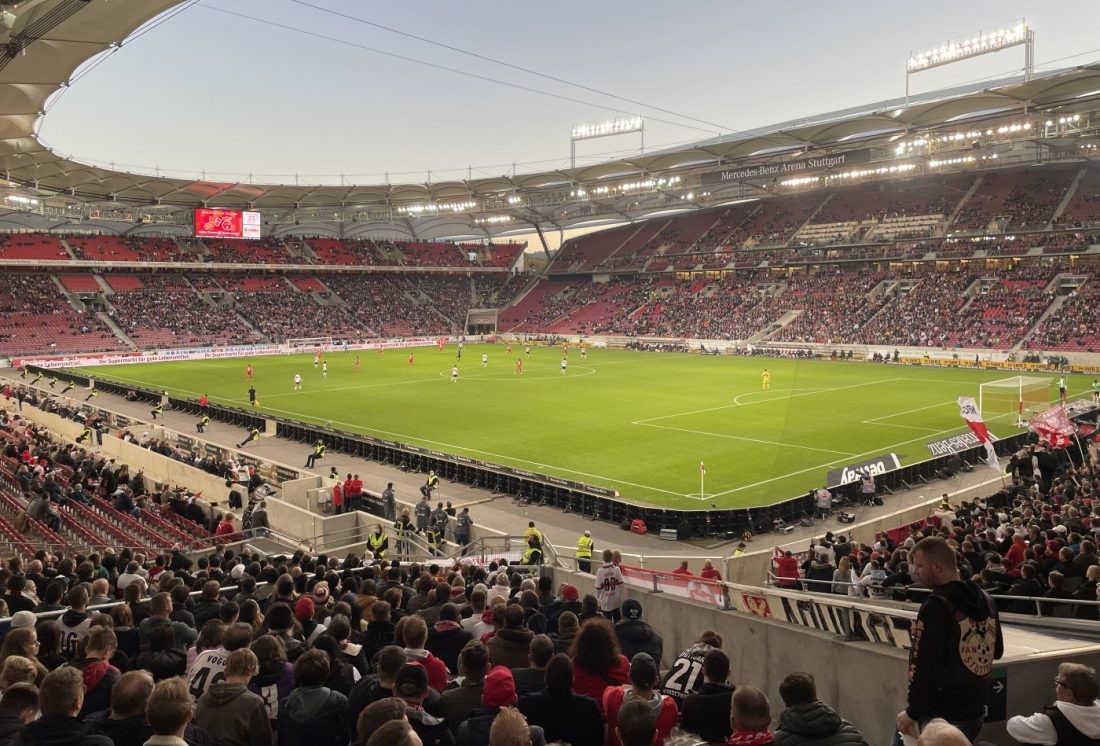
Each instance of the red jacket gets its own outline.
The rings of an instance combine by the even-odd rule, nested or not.
[[[333,505],[337,506],[341,506],[343,501],[343,493],[339,484],[338,484],[333,487],[332,494],[332,501]]]
[[[444,662],[431,653],[426,651],[426,657],[419,657],[419,652],[414,652],[410,655],[410,649],[406,649],[409,663],[417,663],[423,666],[427,670],[428,676],[429,686],[439,692],[445,691],[448,683],[448,670]]]
[[[602,698],[604,691],[610,686],[627,684],[629,680],[630,663],[625,656],[620,655],[617,663],[607,672],[606,677],[589,672],[580,666],[575,664],[574,673],[574,683],[573,687],[577,694],[592,697],[600,707],[601,714],[603,710],[603,702]]]
[[[700,573],[700,577],[710,580],[721,581],[721,575],[717,568],[712,567],[708,568],[704,568]]]
[[[235,529],[232,521],[224,520],[218,523],[215,533],[216,536],[225,536],[234,533]]]
[[[799,571],[798,562],[796,558],[792,556],[783,556],[775,559],[775,574],[780,585],[790,587],[796,585],[799,577]]]
[[[679,712],[675,702],[670,696],[657,694],[660,698],[659,711],[656,723],[658,738],[655,742],[655,746],[663,746],[665,740],[679,721]],[[627,685],[616,687],[608,687],[605,691],[602,698],[602,708],[605,714],[605,719],[609,725],[618,722],[618,712],[625,699],[627,692],[633,688]],[[609,727],[607,733],[606,746],[622,746],[614,727]]]

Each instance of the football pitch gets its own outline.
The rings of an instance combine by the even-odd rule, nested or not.
[[[212,402],[248,407],[246,366],[252,364],[260,411],[278,416],[406,443],[618,490],[624,499],[663,507],[685,509],[752,507],[782,501],[824,484],[826,471],[893,451],[905,465],[929,458],[924,443],[967,431],[954,400],[961,395],[977,397],[980,383],[1010,377],[1010,372],[885,365],[862,362],[737,357],[592,349],[584,360],[576,348],[569,351],[567,372],[561,374],[561,349],[514,346],[510,355],[503,344],[466,345],[459,362],[453,343],[440,352],[436,347],[326,353],[328,377],[314,366],[312,354],[109,366],[82,369],[84,374],[194,398],[206,393]],[[992,433],[1002,437],[1015,433],[1014,417],[994,418],[986,412]],[[1068,376],[1071,395],[1085,392],[1092,378]],[[770,390],[762,390],[763,368],[771,372]],[[302,375],[303,390],[294,391],[294,374]],[[1054,374],[1048,374],[1052,399],[1057,397]],[[460,369],[457,382],[450,381],[455,363]],[[516,372],[516,359],[523,359],[522,376]]]

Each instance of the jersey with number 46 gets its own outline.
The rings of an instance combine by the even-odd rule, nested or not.
[[[704,682],[703,669],[703,663],[706,655],[713,647],[704,643],[697,643],[679,654],[666,675],[660,689],[661,693],[674,698],[679,706],[686,696],[702,688]]]
[[[226,663],[229,653],[221,647],[198,654],[187,673],[189,688],[192,695],[195,699],[199,698],[215,684],[223,681]]]

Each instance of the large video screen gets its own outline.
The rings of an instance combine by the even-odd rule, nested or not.
[[[194,210],[194,233],[195,237],[250,239],[259,239],[261,235],[261,218],[260,213],[234,210],[199,208]]]

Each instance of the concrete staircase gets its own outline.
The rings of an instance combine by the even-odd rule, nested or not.
[[[117,324],[107,312],[97,312],[96,317],[102,322],[131,350],[137,350],[138,346]]]

